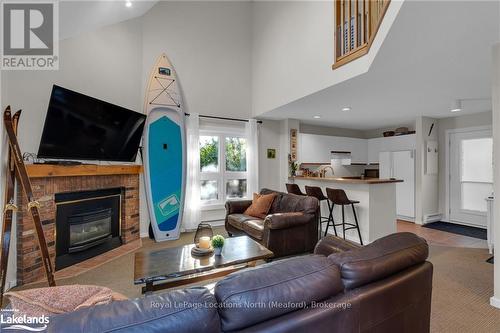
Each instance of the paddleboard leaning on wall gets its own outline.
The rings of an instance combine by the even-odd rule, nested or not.
[[[179,238],[182,219],[185,193],[186,173],[186,154],[185,115],[180,90],[175,71],[166,55],[162,54],[154,65],[150,75],[146,92],[144,110],[147,116],[143,138],[143,149],[145,184],[145,189],[151,223],[156,241],[173,240]]]

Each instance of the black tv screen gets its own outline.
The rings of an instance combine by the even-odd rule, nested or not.
[[[131,162],[135,161],[143,130],[146,116],[140,113],[58,86],[54,84],[50,100],[38,153],[38,158],[55,159],[92,160]]]

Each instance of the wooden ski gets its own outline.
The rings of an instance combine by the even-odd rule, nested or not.
[[[3,300],[3,295],[5,288],[10,246],[12,226],[13,215],[17,208],[15,204],[15,194],[14,190],[15,178],[15,165],[12,159],[12,153],[10,148],[8,145],[7,160],[6,180],[5,193],[5,198],[3,214],[3,221],[1,233],[2,245],[0,259],[0,306],[2,306]],[[14,114],[12,118],[13,128],[16,135],[17,133],[17,127],[21,113],[21,109]],[[9,105],[6,109],[10,110]]]
[[[55,286],[55,283],[52,266],[44,233],[39,213],[40,204],[35,200],[32,189],[31,183],[26,170],[13,125],[11,112],[10,109],[6,109],[4,113],[4,123],[10,147],[12,152],[12,159],[15,165],[16,175],[22,190],[26,198],[28,203],[27,207],[32,216],[38,240],[39,246],[46,275],[49,286]]]

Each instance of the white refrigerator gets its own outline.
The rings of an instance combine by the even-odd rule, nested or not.
[[[391,178],[402,179],[404,182],[396,184],[396,202],[398,218],[414,221],[415,215],[415,154],[413,150],[404,150],[406,151],[383,152],[379,153],[379,178]]]

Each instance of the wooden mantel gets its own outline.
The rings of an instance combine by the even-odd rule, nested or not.
[[[72,166],[41,164],[30,164],[26,165],[27,171],[30,178],[55,177],[82,176],[120,175],[133,174],[140,174],[142,171],[142,165],[78,165]]]

